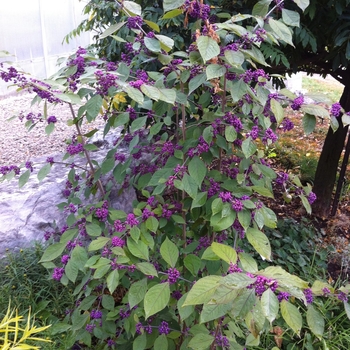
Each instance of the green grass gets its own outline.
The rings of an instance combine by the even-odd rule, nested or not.
[[[47,271],[39,262],[44,250],[44,248],[38,243],[35,247],[24,249],[17,253],[8,252],[7,256],[0,261],[0,319],[5,315],[10,301],[11,303],[11,308],[16,308],[20,315],[27,316],[29,309],[35,317],[37,326],[39,327],[56,323],[64,318],[66,309],[74,309],[74,298],[71,290],[65,287],[57,281],[52,280]],[[54,342],[51,344],[47,343],[41,344],[42,349],[66,349],[70,348],[65,345],[66,334],[62,338],[61,334],[52,336],[50,328],[39,336],[52,339]]]
[[[320,94],[320,93],[324,94],[328,97],[329,97],[332,102],[332,103],[339,102],[339,100],[343,90],[343,86],[340,84],[336,82],[325,80],[317,79],[309,77],[303,77],[302,80],[302,88],[308,91],[308,93],[313,94]]]

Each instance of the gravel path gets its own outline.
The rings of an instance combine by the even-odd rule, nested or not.
[[[17,118],[7,121],[10,118],[23,112],[25,116],[30,112],[36,113],[43,112],[44,104],[36,105],[31,107],[31,101],[35,94],[20,94],[22,95],[12,96],[0,101],[0,145],[0,167],[4,165],[19,165],[24,162],[40,156],[51,155],[65,152],[67,145],[64,140],[70,139],[75,131],[75,127],[67,126],[67,121],[72,118],[69,108],[67,104],[52,106],[48,109],[48,116],[54,115],[57,119],[54,132],[48,137],[45,132],[46,121],[40,122],[32,130],[28,132],[24,125],[26,120],[21,121]],[[84,126],[82,131],[86,132],[96,127],[103,125],[103,121],[101,120]]]

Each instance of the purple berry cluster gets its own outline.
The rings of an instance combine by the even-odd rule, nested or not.
[[[47,120],[47,122],[48,124],[53,123],[53,124],[57,122],[57,118],[54,116],[49,116]]]
[[[184,6],[185,10],[191,18],[196,19],[208,20],[210,13],[210,6],[205,4],[201,4],[201,2],[197,0],[186,0]]]
[[[20,173],[20,168],[18,166],[14,165],[9,165],[11,166],[1,166],[0,169],[0,174],[5,175],[6,175],[11,172],[13,171],[16,175],[19,175]]]
[[[300,96],[294,99],[292,105],[291,103],[291,108],[296,111],[300,109],[302,104],[304,103],[304,97],[305,96],[301,95]]]
[[[316,201],[317,197],[315,193],[314,192],[310,192],[307,198],[309,203],[312,204]]]
[[[140,29],[142,27],[143,23],[143,19],[139,16],[134,16],[132,17],[128,17],[126,26],[130,29]]]
[[[278,285],[277,281],[272,280],[264,276],[262,276],[258,275],[255,282],[247,287],[249,289],[255,288],[255,292],[257,296],[262,296],[262,295],[266,290],[270,288],[272,290],[271,291],[275,292],[278,287]],[[246,274],[249,276],[254,277],[254,276],[248,273]]]
[[[125,243],[125,241],[121,238],[117,236],[113,236],[115,237],[112,237],[111,244],[114,247],[124,247]]]
[[[171,285],[172,284],[176,283],[178,279],[180,276],[180,272],[175,268],[169,268],[167,272],[168,276],[168,281]]]
[[[83,145],[80,143],[75,143],[77,144],[72,144],[68,145],[67,150],[66,148],[67,153],[68,153],[72,156],[78,154],[84,150]]]
[[[278,138],[276,134],[275,134],[271,128],[267,128],[265,132],[265,134],[263,138],[262,137],[262,142],[265,144],[272,143],[276,142]]]
[[[56,267],[53,271],[52,278],[57,281],[60,281],[64,273],[64,268],[60,268]]]
[[[330,113],[335,117],[339,117],[341,115],[341,111],[342,107],[341,107],[340,103],[334,103],[331,107],[331,109]]]
[[[162,321],[158,328],[159,334],[165,334],[165,335],[169,334],[170,331],[168,323],[166,321]]]

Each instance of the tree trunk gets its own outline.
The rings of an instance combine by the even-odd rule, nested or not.
[[[317,197],[317,199],[313,206],[313,211],[317,216],[326,218],[329,214],[332,198],[333,189],[335,184],[338,167],[341,154],[343,150],[348,129],[348,125],[344,127],[341,121],[341,118],[338,118],[339,123],[339,127],[336,132],[329,128],[317,166],[313,190]],[[341,105],[345,111],[350,111],[350,84],[344,86],[344,89],[340,101]]]

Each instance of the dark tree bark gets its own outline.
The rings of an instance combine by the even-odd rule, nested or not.
[[[328,217],[332,199],[332,195],[336,179],[339,162],[344,145],[348,130],[348,126],[344,127],[339,117],[339,127],[336,132],[329,128],[317,166],[313,190],[317,197],[317,199],[313,206],[313,212],[318,216],[323,218]],[[341,105],[345,111],[350,111],[350,81],[348,81],[344,88],[340,101]]]

